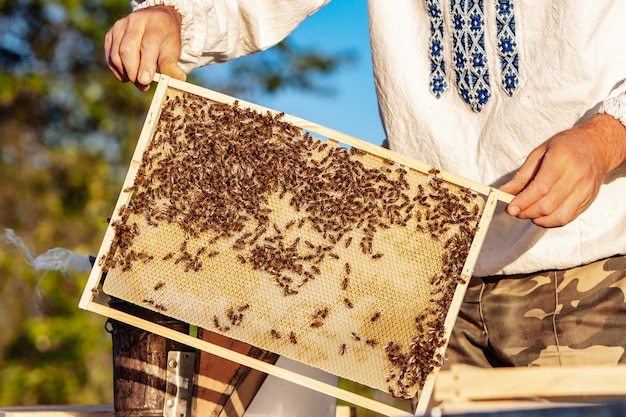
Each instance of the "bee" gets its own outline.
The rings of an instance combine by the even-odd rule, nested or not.
[[[154,286],[154,290],[157,291],[164,287],[165,286],[165,282],[160,281]]]
[[[314,319],[322,318],[322,319],[326,318],[329,312],[328,306],[323,309],[319,309],[313,316]]]
[[[241,241],[239,242],[235,242],[232,247],[233,250],[241,250],[245,248],[245,242]],[[265,238],[265,240],[268,240],[268,238]]]
[[[354,307],[353,304],[350,299],[346,298],[344,298],[344,303],[348,308],[352,308]]]
[[[343,290],[347,290],[349,283],[349,279],[350,278],[346,277],[342,280],[342,282],[341,286]]]
[[[323,322],[319,320],[317,320],[311,323],[311,327],[316,328],[318,328],[322,326],[323,324]]]
[[[357,341],[360,341],[361,339],[361,338],[357,333],[353,332],[351,334],[353,338]]]
[[[345,263],[345,270],[347,275],[350,275],[351,271],[351,267],[349,263]]]
[[[373,255],[372,254],[372,259],[377,259],[381,258],[384,254],[379,252],[377,253]]]
[[[366,342],[366,344],[372,347],[375,347],[379,342],[377,340],[373,339],[367,339]]]
[[[292,344],[296,344],[298,343],[296,335],[292,330],[290,333],[289,339],[290,337],[290,341]]]
[[[376,312],[371,318],[371,322],[375,322],[376,321],[380,318],[381,314],[380,312]]]
[[[281,336],[280,332],[276,331],[277,330],[272,329],[271,332],[272,337],[275,339],[280,339],[281,337]]]
[[[340,347],[339,351],[340,355],[344,355],[346,352],[347,348],[346,344],[342,344]]]

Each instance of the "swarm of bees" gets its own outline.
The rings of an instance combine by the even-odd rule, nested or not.
[[[357,253],[373,265],[393,259],[384,249],[380,235],[390,230],[407,230],[427,237],[444,249],[437,260],[443,267],[431,276],[414,278],[427,281],[430,289],[428,309],[414,313],[412,340],[383,340],[380,333],[362,334],[360,329],[381,325],[385,318],[385,310],[376,306],[370,308],[359,327],[344,322],[345,334],[329,353],[347,359],[360,345],[386,358],[388,374],[383,378],[389,392],[395,396],[408,398],[414,395],[430,373],[442,363],[441,348],[446,343],[444,321],[457,284],[463,283],[462,272],[485,200],[468,189],[447,183],[440,178],[436,169],[420,174],[422,179],[418,185],[410,182],[417,174],[393,161],[316,138],[283,120],[283,114],[263,113],[233,105],[205,101],[200,97],[185,92],[171,95],[164,103],[156,133],[146,148],[133,185],[123,192],[134,194],[131,202],[121,207],[115,220],[110,223],[115,232],[110,249],[100,262],[103,271],[113,275],[160,262],[187,274],[201,274],[208,264],[224,255],[224,247],[236,254],[237,263],[250,268],[288,300],[302,298],[317,281],[332,279],[339,295],[336,303],[321,306],[308,315],[306,328],[281,329],[277,326],[262,329],[271,342],[292,349],[305,349],[306,332],[322,333],[339,310],[358,311],[359,267],[345,253]],[[148,228],[157,228],[163,224],[174,225],[183,232],[185,239],[159,257],[133,243]],[[247,302],[207,313],[207,328],[224,333],[245,327],[255,307]],[[292,216],[281,223],[275,220],[271,199],[287,202]],[[155,295],[141,297],[145,306],[163,312],[171,312]],[[159,276],[149,289],[159,296],[172,286]],[[328,276],[330,264],[335,265],[336,276]],[[192,246],[187,241],[202,242]]]

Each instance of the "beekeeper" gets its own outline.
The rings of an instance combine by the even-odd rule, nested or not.
[[[509,205],[498,210],[488,233],[451,340],[447,360],[481,366],[614,364],[626,361],[626,149],[626,2],[621,0],[588,1],[472,0],[369,0],[369,15],[374,74],[381,115],[390,148],[404,155],[516,195]],[[226,61],[271,47],[282,40],[304,19],[325,5],[324,0],[256,0],[242,1],[194,0],[133,0],[133,12],[115,23],[105,38],[106,61],[119,81],[129,81],[145,91],[157,70],[182,80],[195,67]]]

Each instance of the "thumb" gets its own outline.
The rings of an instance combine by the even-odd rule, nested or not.
[[[178,65],[176,61],[169,60],[165,60],[159,64],[159,68],[161,73],[182,81],[186,81],[187,75]]]
[[[500,191],[511,194],[515,195],[521,191],[524,187],[525,183],[521,181],[520,182],[517,178],[513,178],[506,183],[498,187]]]
[[[544,144],[539,147],[534,149],[510,180],[505,184],[499,187],[501,191],[516,195],[524,189],[535,177],[542,163],[546,150]]]

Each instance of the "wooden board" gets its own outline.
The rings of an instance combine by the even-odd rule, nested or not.
[[[565,409],[561,412],[543,413],[539,415],[584,415],[575,413],[576,410],[604,404],[618,404],[626,399],[626,365],[608,366],[554,367],[507,368],[485,369],[459,365],[447,370],[439,372],[434,390],[433,403],[439,412],[448,415],[471,413],[493,413],[517,410],[520,416],[525,415],[522,410],[529,410],[528,415],[534,410],[548,409],[546,410]],[[614,414],[610,414],[607,410],[600,408],[596,415],[622,415],[623,410],[618,408]],[[595,415],[593,411],[588,410],[586,415]]]
[[[38,405],[34,406],[0,407],[0,417],[113,417],[115,413],[112,406],[106,405]]]
[[[110,316],[114,313],[92,301],[106,271],[105,292],[147,308],[303,362],[396,395],[410,396],[421,390],[420,411],[424,411],[443,352],[497,201],[510,201],[511,196],[312,123],[165,77],[161,76],[122,191],[80,305],[86,309]],[[299,253],[298,261],[273,273],[266,261],[283,257],[288,251]],[[242,364],[278,376],[281,371],[237,355]],[[354,180],[342,175],[338,189],[335,180],[320,183],[317,179],[337,175],[337,165]],[[312,387],[345,400],[343,392],[313,383]],[[217,197],[227,203],[218,211],[204,203]],[[226,353],[209,343],[200,343],[201,348],[219,356]],[[351,230],[335,228],[338,210],[342,210],[341,225],[353,222]],[[354,194],[362,189],[379,192],[357,201]],[[249,189],[244,200],[233,199],[233,189]],[[327,205],[352,180],[351,192]],[[218,222],[237,202],[241,205],[226,222]],[[375,404],[348,395],[355,404],[369,408]],[[221,171],[222,177],[206,185],[203,178]],[[264,163],[252,168],[240,161],[254,161],[256,157]],[[197,158],[207,170],[189,168]],[[301,167],[303,171],[319,169],[313,175],[297,176]],[[166,332],[142,321],[145,330]],[[248,326],[251,317],[262,326]],[[310,137],[309,132],[325,136],[321,139]],[[216,155],[227,163],[216,164]],[[214,187],[209,194],[202,194],[207,187]],[[174,169],[175,175],[160,175]],[[233,153],[241,158],[233,163]],[[183,216],[193,210],[194,217]],[[316,201],[307,200],[312,193]]]
[[[626,366],[622,365],[611,366],[501,368],[489,369],[459,366],[449,371],[442,371],[438,376],[434,398],[438,401],[464,401],[507,400],[523,398],[563,398],[572,401],[594,398],[626,397]]]

